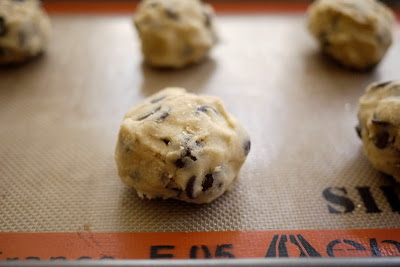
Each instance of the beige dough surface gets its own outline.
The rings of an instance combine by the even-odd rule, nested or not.
[[[40,1],[34,0],[24,1],[2,0],[0,2],[0,64],[9,64],[22,62],[41,53],[45,48],[48,41],[51,30],[50,20],[44,10],[42,9]]]
[[[367,88],[365,95],[360,98],[358,118],[360,123],[357,130],[363,142],[365,154],[374,167],[382,172],[392,176],[400,183],[400,80],[389,82],[373,84]]]
[[[139,5],[134,20],[141,42],[142,51],[146,61],[151,65],[158,67],[180,68],[190,64],[198,62],[205,58],[216,41],[216,36],[213,24],[213,10],[210,5],[204,4],[198,0],[144,0]]]
[[[146,99],[142,104],[131,109],[125,116],[120,128],[119,137],[116,148],[116,160],[118,167],[119,175],[124,183],[135,188],[140,197],[155,198],[172,198],[194,203],[207,203],[217,198],[231,187],[250,150],[250,138],[246,131],[234,117],[226,112],[222,102],[218,98],[210,96],[200,96],[188,93],[183,88],[167,88]]]
[[[381,61],[392,42],[392,29],[394,21],[394,17],[392,11],[382,3],[374,0],[316,0],[310,7],[308,12],[309,16],[308,28],[318,41],[323,52],[331,57],[335,60],[343,65],[353,69],[362,70],[372,68]]]

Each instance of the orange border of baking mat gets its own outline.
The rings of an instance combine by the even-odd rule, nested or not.
[[[137,2],[129,2],[121,0],[113,0],[115,1],[107,0],[102,1],[84,0],[75,1],[67,0],[48,1],[44,1],[43,5],[47,12],[54,14],[100,14],[125,13],[132,14],[137,6]],[[237,14],[254,13],[252,14],[261,13],[286,13],[305,12],[310,4],[307,2],[293,2],[271,1],[267,2],[263,1],[248,1],[233,1],[215,2],[211,3],[217,13],[232,13]],[[400,20],[400,10],[394,9],[398,19]]]
[[[93,13],[132,13],[136,8],[138,2],[130,2],[118,0],[112,1],[96,1],[84,0],[80,1],[61,0],[55,1],[44,2],[43,4],[46,10],[51,13],[86,13],[84,14]],[[228,2],[213,2],[212,5],[217,12],[236,13],[254,13],[277,12],[304,12],[310,3],[302,2],[282,2],[274,1],[270,2],[252,1],[238,2],[234,1],[232,2],[226,1]]]
[[[93,233],[89,231],[73,233],[0,233],[0,261],[9,260],[66,260],[101,259],[174,259],[197,258],[230,258],[295,257],[365,257],[400,256],[400,229],[357,229],[355,230],[306,230],[284,231],[246,231],[212,232],[131,233]]]

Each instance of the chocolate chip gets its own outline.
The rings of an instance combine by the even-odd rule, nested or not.
[[[166,139],[162,139],[163,142],[167,145],[169,145],[170,141],[171,140]]]
[[[359,125],[358,124],[355,128],[357,134],[360,139],[362,138],[361,135],[361,126]]]
[[[190,148],[186,148],[186,149],[182,155],[181,153],[181,158],[180,158],[175,161],[175,165],[179,168],[181,168],[185,167],[186,164],[185,163],[183,160],[185,159],[183,158],[189,157],[191,160],[196,161],[197,159],[196,157],[191,154],[191,150]]]
[[[192,176],[189,180],[186,186],[186,187],[185,191],[187,196],[191,199],[194,199],[195,198],[194,193],[194,188],[196,180],[196,176]]]
[[[198,160],[197,159],[195,156],[191,155],[191,150],[188,148],[186,155],[186,157],[189,157],[194,161]]]
[[[206,113],[208,109],[210,109],[214,111],[215,113],[219,114],[219,112],[213,107],[206,105],[202,106],[201,105],[198,109],[197,107],[197,111],[205,112]]]
[[[210,14],[209,14],[205,12],[203,13],[205,18],[205,22],[204,22],[206,27],[209,27],[207,28],[211,27],[211,18]]]
[[[166,99],[166,96],[162,96],[162,97],[157,98],[150,101],[150,103],[152,103],[153,104],[158,102],[164,99],[165,97]]]
[[[175,162],[175,165],[179,168],[183,168],[185,166],[185,162],[184,164],[183,159],[179,158],[181,159],[177,159]]]
[[[165,7],[165,12],[166,14],[170,19],[177,20],[179,19],[179,15],[178,14],[174,9],[174,8],[170,6],[166,8]]]
[[[144,116],[139,118],[138,121],[144,120],[145,119],[157,112],[162,108],[160,107],[159,107],[155,110],[154,110],[150,113]]]
[[[202,190],[203,192],[208,190],[208,189],[212,187],[214,180],[213,174],[207,174],[205,177],[204,181],[203,179],[202,187],[203,189]]]
[[[0,17],[0,37],[2,37],[6,35],[8,31],[5,24],[5,19],[2,17]]]
[[[383,121],[377,118],[376,114],[374,112],[373,117],[371,121],[373,121],[371,122],[377,125],[385,127],[386,126],[390,126],[388,125],[392,124],[386,121]]]
[[[200,141],[196,140],[195,143],[197,147],[202,147],[203,146],[202,141]]]
[[[389,133],[385,131],[379,133],[373,138],[373,142],[377,148],[382,149],[386,148],[388,144],[389,138]]]
[[[249,153],[251,148],[251,142],[250,140],[246,140],[243,145],[243,147],[246,157]]]
[[[391,81],[385,81],[387,82],[382,82],[378,84],[377,84],[372,88],[374,89],[378,89],[382,88],[391,83],[393,82]]]
[[[223,184],[222,182],[218,184],[218,188],[221,188]]]
[[[130,147],[121,140],[120,139],[119,144],[122,150],[126,153],[130,152]]]
[[[165,120],[170,114],[167,112],[164,113],[155,121],[160,122],[161,122]]]

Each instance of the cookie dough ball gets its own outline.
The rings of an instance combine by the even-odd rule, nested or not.
[[[134,22],[138,31],[142,44],[142,51],[147,62],[153,66],[158,67],[180,68],[192,63],[199,62],[207,56],[209,51],[216,42],[216,36],[213,25],[213,11],[210,5],[204,4],[199,0],[144,0],[139,4],[136,16],[134,18]]]
[[[309,9],[309,29],[314,36],[319,41],[322,51],[343,65],[353,69],[362,70],[368,69],[378,64],[385,54],[392,42],[392,28],[394,21],[394,16],[390,9],[378,1],[372,0],[318,0],[313,3]]]
[[[44,10],[42,9],[40,1],[34,0],[0,0],[0,64],[5,65],[24,61],[41,53],[44,49],[48,41],[51,28],[49,19]]]
[[[357,127],[357,131],[363,143],[365,153],[369,160],[375,168],[382,172],[392,176],[400,183],[400,80],[397,81],[373,84],[367,88],[365,95],[360,98],[358,115],[359,123]]]
[[[247,132],[233,116],[227,113],[222,103],[218,98],[210,96],[200,96],[188,93],[183,88],[167,88],[150,97],[141,104],[131,109],[125,116],[120,128],[119,137],[116,148],[116,160],[118,167],[119,175],[124,183],[135,188],[140,197],[155,198],[172,198],[194,203],[207,203],[217,198],[231,187],[250,150],[250,139]]]

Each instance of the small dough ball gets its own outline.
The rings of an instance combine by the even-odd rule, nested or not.
[[[119,175],[124,183],[135,188],[140,197],[168,199],[172,198],[198,204],[211,202],[230,189],[236,177],[250,150],[250,139],[247,132],[233,116],[227,113],[222,103],[218,98],[210,96],[200,96],[186,92],[184,88],[167,88],[150,97],[141,104],[133,108],[126,114],[121,126],[115,154],[118,167]]]
[[[383,4],[378,1],[372,0],[317,0],[309,7],[309,29],[314,36],[319,41],[322,51],[343,65],[356,70],[364,70],[372,68],[381,61],[392,42],[392,28],[394,21],[394,16],[391,10]]]
[[[363,143],[365,153],[369,160],[375,168],[382,172],[392,176],[400,183],[400,80],[397,81],[372,84],[367,89],[365,95],[360,98],[358,115],[359,123],[357,127],[357,131]]]
[[[41,2],[37,0],[0,0],[0,64],[4,65],[22,62],[41,53],[44,49],[48,41],[51,30],[49,18],[41,6]]]
[[[209,51],[216,42],[216,36],[213,24],[213,10],[210,5],[204,4],[199,0],[144,0],[139,4],[136,16],[134,18],[134,22],[139,34],[142,44],[142,51],[147,62],[153,66],[157,67],[180,68],[193,63],[199,62],[207,56]]]

